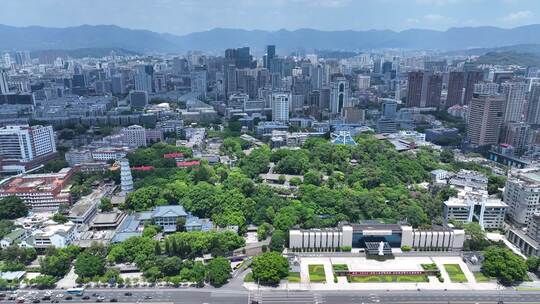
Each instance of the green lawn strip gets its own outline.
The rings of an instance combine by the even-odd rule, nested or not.
[[[332,264],[333,270],[336,271],[347,271],[349,270],[347,264]]]
[[[421,264],[421,266],[424,270],[428,271],[430,270],[434,271],[438,270],[438,268],[436,264],[434,263],[430,264]]]
[[[320,264],[315,264],[313,265],[308,265],[309,272],[310,282],[317,283],[325,283],[326,281],[326,277],[324,267],[324,265]]]
[[[468,282],[468,281],[459,264],[444,264],[444,267],[448,274],[451,281],[455,283],[456,282],[462,283],[464,282]]]
[[[491,280],[490,278],[485,275],[481,272],[473,272],[474,276],[476,280],[476,282],[482,283],[483,282],[490,282]]]
[[[540,291],[540,288],[530,287],[516,287],[516,290],[521,291]]]
[[[289,274],[287,278],[288,281],[292,283],[299,283],[301,279],[300,277],[300,273],[298,272],[289,272]]]
[[[350,278],[351,282],[356,283],[409,283],[424,282],[428,282],[428,279],[426,275],[373,275],[369,276],[353,276]]]
[[[244,278],[244,282],[254,282],[253,276],[251,272],[247,274],[246,275]]]

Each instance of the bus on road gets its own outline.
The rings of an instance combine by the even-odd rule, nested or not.
[[[82,296],[84,293],[85,288],[71,288],[66,291],[67,294],[78,296]]]

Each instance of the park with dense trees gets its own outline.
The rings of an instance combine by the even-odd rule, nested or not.
[[[134,263],[148,281],[166,280],[170,282],[195,282],[200,286],[207,282],[215,286],[226,284],[230,277],[231,265],[225,257],[245,245],[243,236],[249,224],[258,225],[257,236],[260,241],[270,239],[265,253],[255,258],[252,265],[253,277],[265,284],[274,285],[288,275],[287,261],[280,254],[287,247],[288,232],[292,227],[311,228],[333,227],[343,221],[379,220],[386,223],[406,222],[415,227],[428,227],[442,222],[441,216],[443,201],[456,194],[455,190],[444,187],[434,187],[427,189],[418,184],[430,181],[430,170],[443,169],[456,172],[462,169],[476,170],[488,175],[490,193],[496,193],[505,180],[477,164],[456,161],[451,150],[439,151],[425,147],[406,152],[397,152],[393,145],[370,134],[364,134],[356,137],[357,146],[336,145],[323,138],[309,138],[300,149],[282,149],[272,150],[266,145],[255,147],[237,137],[227,137],[220,152],[231,157],[235,163],[230,167],[223,164],[210,165],[204,161],[187,168],[177,168],[174,159],[165,158],[164,154],[181,152],[187,160],[192,159],[192,150],[162,143],[139,149],[128,155],[131,166],[153,166],[154,170],[133,172],[135,189],[119,207],[126,212],[147,211],[159,205],[181,205],[189,212],[198,217],[211,219],[222,230],[209,232],[193,231],[180,231],[155,239],[161,229],[151,223],[147,223],[142,235],[105,247],[95,244],[84,250],[74,246],[61,249],[48,248],[39,260],[41,274],[33,284],[50,287],[51,281],[61,278],[73,267],[79,282],[123,282],[113,265],[120,263]],[[466,228],[469,249],[485,250],[487,260],[482,270],[488,275],[496,277],[503,282],[512,282],[518,279],[523,269],[534,268],[537,262],[518,261],[508,253],[497,248],[493,249],[477,226],[469,224]],[[79,173],[74,176],[71,190],[74,200],[90,193],[94,183],[103,180],[119,181],[118,172]],[[22,269],[36,257],[34,250],[7,248],[0,251],[4,269]],[[5,198],[0,220],[0,231],[12,229],[9,220],[28,214],[28,208],[16,198]],[[291,188],[275,187],[262,183],[259,174],[268,172],[272,165],[274,173],[294,176],[290,181]],[[106,213],[114,208],[107,198],[101,200],[99,208]],[[210,253],[213,258],[205,264],[194,260]],[[497,268],[505,265],[514,269],[510,272],[503,272]],[[225,229],[231,226],[238,227],[238,233]],[[62,220],[59,213],[56,220]]]
[[[246,145],[239,139],[227,139],[227,144],[222,147],[223,153],[238,155],[238,167],[231,169],[220,164],[211,166],[203,162],[198,166],[184,169],[173,168],[164,161],[152,164],[150,160],[166,152],[179,151],[162,144],[138,150],[129,157],[134,165],[156,165],[156,169],[148,172],[136,172],[135,177],[136,191],[130,194],[122,208],[136,211],[149,210],[157,205],[180,204],[197,216],[210,218],[220,227],[235,225],[243,232],[249,224],[261,225],[266,223],[278,231],[287,232],[292,226],[299,225],[305,228],[334,226],[340,221],[356,222],[365,219],[377,219],[387,222],[407,221],[414,226],[427,226],[432,224],[432,220],[440,216],[444,197],[415,185],[427,181],[431,170],[439,168],[456,171],[465,166],[454,162],[449,156],[445,156],[446,163],[441,162],[441,153],[427,148],[422,148],[414,152],[398,153],[392,145],[367,134],[356,138],[358,146],[335,145],[322,138],[310,138],[300,150],[281,149],[272,151],[266,146],[253,148],[249,154],[237,153]],[[267,172],[271,161],[275,164],[274,169],[276,173],[299,175],[305,180],[296,179],[297,190],[276,189],[258,182],[258,174]]]

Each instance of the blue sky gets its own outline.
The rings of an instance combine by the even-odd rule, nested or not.
[[[540,23],[540,0],[0,0],[0,23],[17,26],[35,25],[61,27],[85,24],[114,24],[124,27],[180,34],[208,30],[216,27],[273,30],[284,29],[312,28],[324,30],[356,30],[383,29],[402,30],[412,28],[419,28],[443,30],[451,27],[491,25],[505,28],[536,23]]]

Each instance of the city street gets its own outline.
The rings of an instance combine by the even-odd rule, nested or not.
[[[497,292],[479,291],[395,291],[373,292],[364,291],[342,292],[319,292],[265,291],[260,293],[226,289],[102,289],[87,289],[85,293],[91,299],[85,300],[80,297],[73,297],[72,301],[64,298],[56,298],[54,295],[65,292],[57,289],[53,294],[53,299],[59,299],[59,303],[95,303],[97,298],[91,295],[95,293],[105,298],[103,303],[109,303],[113,298],[122,303],[173,303],[202,304],[206,303],[227,304],[248,303],[254,300],[264,303],[285,303],[308,304],[333,303],[331,304],[388,303],[402,304],[423,303],[495,303],[502,299],[506,303],[540,303],[540,291],[506,291],[502,294]],[[25,303],[30,303],[33,297],[40,299],[44,295],[45,290],[31,295],[26,291],[17,294],[25,297]],[[125,296],[125,292],[131,292],[132,296]],[[14,301],[2,301],[8,303],[14,303]],[[41,303],[50,303],[50,301],[41,301]]]

